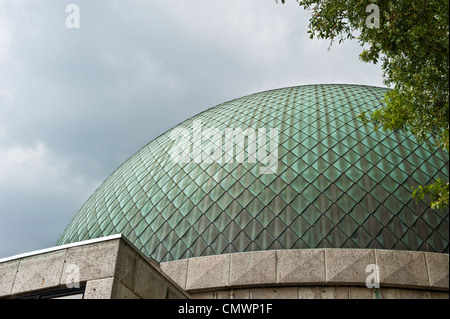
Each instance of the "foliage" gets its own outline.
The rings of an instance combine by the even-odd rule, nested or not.
[[[392,89],[385,95],[384,106],[369,115],[360,114],[360,118],[366,125],[372,123],[375,129],[391,130],[395,131],[402,130],[412,133],[419,143],[425,143],[431,151],[439,149],[449,152],[449,10],[449,2],[442,0],[381,0],[377,1],[365,0],[297,0],[299,5],[312,12],[309,27],[310,38],[330,39],[330,47],[337,39],[340,43],[348,39],[356,39],[364,47],[360,56],[362,61],[372,63],[381,63],[384,83]],[[441,207],[448,204],[448,181],[437,180],[434,184],[420,187],[413,192],[413,197],[420,198],[427,196],[431,197],[433,207]],[[378,21],[373,3],[379,11]]]
[[[434,208],[441,208],[447,205],[448,207],[449,195],[449,182],[441,180],[442,179],[438,179],[435,183],[425,186],[419,186],[419,188],[415,189],[412,196],[423,200],[425,196],[429,196],[432,202],[431,207]]]

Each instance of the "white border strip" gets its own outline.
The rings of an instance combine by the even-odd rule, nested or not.
[[[25,253],[20,254],[0,259],[0,263],[1,263],[13,260],[32,256],[36,255],[50,252],[79,246],[105,241],[122,238],[122,234],[115,234],[113,235],[107,236],[78,242],[57,246]]]

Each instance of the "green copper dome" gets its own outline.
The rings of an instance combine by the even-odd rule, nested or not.
[[[124,235],[144,253],[159,262],[198,256],[236,252],[279,249],[324,248],[377,248],[448,253],[448,208],[433,211],[424,203],[411,198],[411,187],[426,184],[438,178],[448,178],[448,154],[441,151],[431,152],[403,133],[375,132],[369,127],[364,127],[356,116],[363,111],[371,111],[381,106],[385,88],[353,85],[309,85],[265,91],[229,101],[207,110],[187,120],[150,142],[127,160],[104,181],[81,208],[59,239],[58,245],[120,233]],[[249,135],[241,143],[235,139],[231,149],[241,157],[231,156],[226,161],[226,131],[240,129]]]

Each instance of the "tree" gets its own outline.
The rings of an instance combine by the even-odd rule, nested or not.
[[[442,149],[448,154],[449,148],[449,3],[445,0],[381,0],[377,1],[365,0],[297,0],[300,6],[312,11],[309,27],[310,38],[330,39],[330,47],[337,39],[340,43],[348,39],[357,39],[363,48],[360,59],[369,63],[381,63],[384,84],[392,88],[384,97],[384,106],[369,114],[359,114],[364,124],[372,124],[376,130],[380,128],[394,131],[403,130],[412,133],[419,143],[425,143],[431,151]],[[435,183],[419,187],[413,191],[413,197],[422,199],[426,196],[430,196],[432,209],[448,206],[449,196],[449,182],[438,179]]]

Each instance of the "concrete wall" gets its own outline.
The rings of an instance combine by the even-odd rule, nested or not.
[[[123,298],[130,299],[193,298],[268,299],[277,298],[288,299],[331,298],[335,299],[382,298],[448,298],[449,278],[449,254],[365,249],[323,249],[279,250],[238,253],[192,258],[158,264],[145,256],[124,238],[118,235],[105,238],[56,247],[0,260],[0,298],[12,298],[33,293],[65,288],[79,282],[85,289],[85,299],[108,299]],[[366,271],[370,265],[378,267],[380,288],[366,288],[366,281],[373,271]]]
[[[391,288],[369,289],[365,287],[329,286],[294,286],[278,287],[266,287],[235,289],[229,289],[213,290],[191,293],[191,299],[449,299],[449,292],[411,289]]]
[[[190,297],[182,289],[160,270],[157,263],[145,257],[124,238],[118,235],[97,240],[82,242],[72,245],[67,245],[45,250],[0,260],[0,298],[7,298],[16,297],[32,293],[71,287],[78,282],[81,286],[85,285],[85,299],[111,299],[184,298]]]
[[[160,268],[190,294],[194,298],[355,298],[448,298],[449,276],[449,254],[403,251],[364,249],[304,249],[302,250],[277,250],[227,254],[186,259],[162,263]],[[375,264],[378,269],[380,288],[367,288],[366,281],[370,275],[375,276]]]

